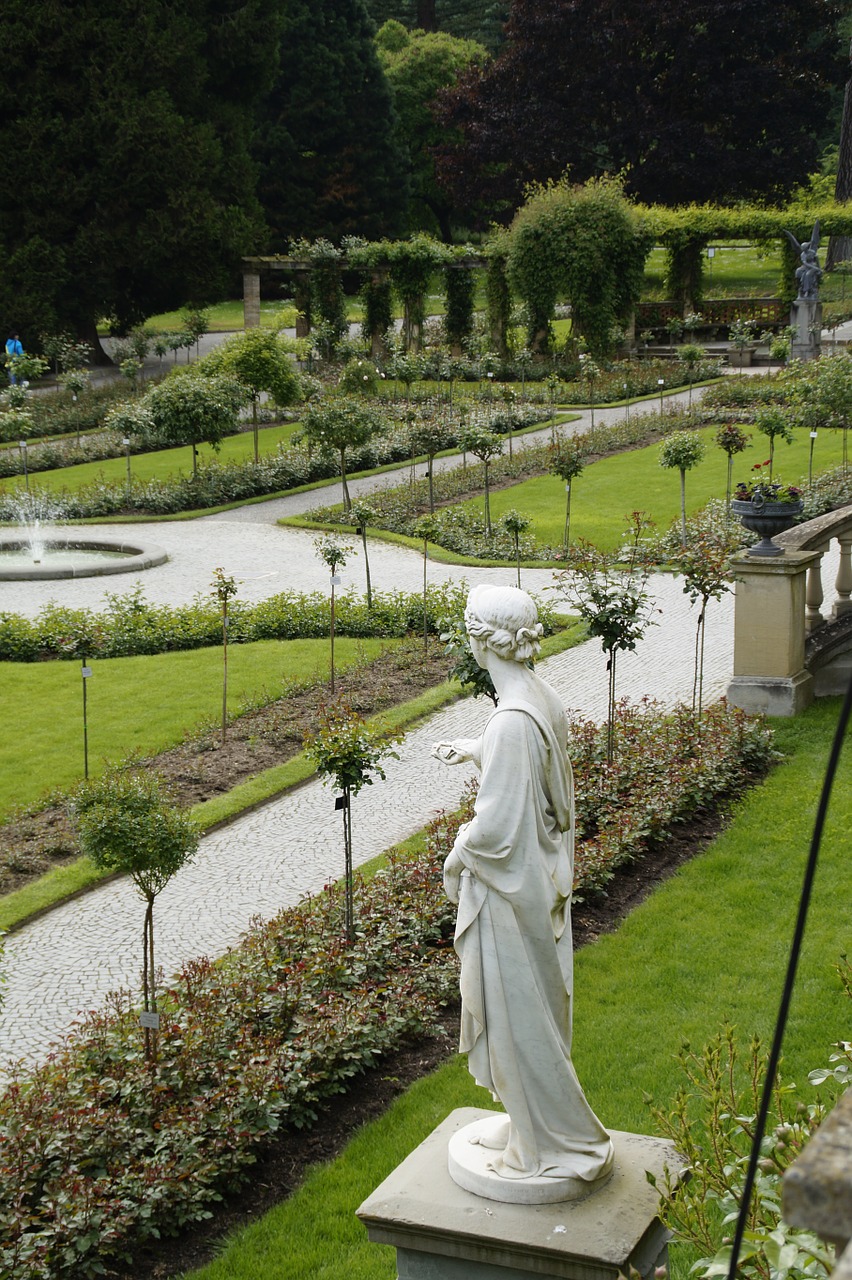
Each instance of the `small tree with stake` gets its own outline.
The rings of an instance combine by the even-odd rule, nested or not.
[[[348,555],[354,553],[354,548],[341,542],[334,535],[328,534],[314,541],[314,547],[319,557],[328,566],[331,580],[330,613],[330,691],[333,696],[335,689],[334,649],[335,631],[335,592],[338,570],[345,566]]]
[[[483,463],[484,475],[485,531],[489,537],[492,531],[490,510],[489,467],[490,461],[501,454],[503,450],[503,440],[499,435],[476,426],[468,426],[460,437],[459,444],[463,451],[471,453]]]
[[[749,446],[750,438],[740,427],[733,423],[728,423],[718,430],[715,437],[715,444],[727,454],[726,499],[726,513],[729,517],[732,488],[732,478],[733,456],[745,450]]]
[[[566,494],[566,511],[563,541],[563,546],[567,550],[569,544],[571,500],[571,486],[574,479],[581,474],[586,464],[586,455],[580,439],[560,437],[549,446],[549,472],[559,477],[565,482]]]
[[[595,396],[594,391],[595,380],[600,376],[601,370],[597,363],[588,355],[584,354],[580,356],[581,368],[581,378],[587,385],[591,419],[591,427],[594,431]]]
[[[399,758],[392,746],[401,739],[401,734],[391,735],[366,723],[362,717],[343,701],[320,708],[317,729],[305,737],[305,753],[315,765],[320,776],[331,781],[342,794],[336,803],[343,813],[345,865],[345,936],[350,945],[354,940],[354,915],[351,814],[351,798],[365,786],[373,783],[373,773],[384,780],[385,776],[381,761],[388,757]]]
[[[414,526],[416,535],[423,541],[423,620],[424,654],[428,652],[428,596],[427,579],[428,547],[429,541],[436,541],[439,534],[439,526],[434,516],[428,515],[420,516]]]
[[[433,478],[434,460],[438,453],[451,447],[454,441],[454,435],[447,423],[439,418],[422,418],[412,426],[411,434],[412,450],[414,454],[425,454],[427,458],[428,472],[429,510],[434,512]]]
[[[693,698],[692,702],[693,711],[700,721],[702,709],[706,615],[707,607],[711,599],[720,599],[730,588],[730,563],[731,547],[726,539],[704,532],[697,535],[681,553],[677,561],[677,569],[684,579],[683,590],[692,604],[699,603],[699,614],[696,631],[694,661]]]
[[[366,600],[368,611],[372,609],[372,600],[371,579],[367,540],[367,526],[375,521],[377,513],[374,507],[364,500],[353,503],[352,511],[356,524],[356,531],[361,535],[365,562],[366,582]]]
[[[130,875],[136,889],[146,904],[143,931],[143,963],[142,976],[144,1011],[149,1016],[142,1019],[146,1060],[156,1061],[157,1028],[156,973],[154,939],[154,905],[156,898],[170,880],[195,854],[199,840],[199,828],[190,815],[172,803],[161,779],[154,773],[121,771],[105,774],[102,778],[85,784],[74,796],[74,807],[81,849],[98,867]]]
[[[312,447],[329,451],[339,456],[344,510],[348,514],[351,509],[351,500],[348,486],[346,465],[347,453],[366,444],[384,425],[384,419],[376,409],[358,397],[342,397],[335,400],[310,406],[302,418],[302,437]]]
[[[642,540],[651,523],[642,512],[632,512],[626,547],[613,551],[604,551],[582,540],[566,553],[567,567],[555,575],[555,587],[572,605],[587,624],[590,635],[599,637],[607,655],[608,687],[607,739],[607,761],[614,759],[616,668],[616,655],[621,650],[634,650],[652,620],[653,605],[646,589],[650,570],[642,548]]]
[[[503,526],[513,538],[517,573],[517,583],[519,590],[521,587],[520,554],[520,536],[531,524],[530,518],[524,516],[515,509],[511,509],[502,516]]]
[[[688,404],[691,409],[692,403],[693,384],[695,371],[704,356],[704,349],[696,343],[688,343],[679,348],[678,357],[687,367],[689,379],[689,397]]]
[[[681,530],[682,546],[686,548],[687,542],[685,485],[686,471],[694,467],[704,457],[704,443],[695,432],[684,431],[672,434],[661,444],[659,457],[660,465],[665,468],[677,468],[680,474],[681,504]]]
[[[227,576],[222,568],[216,568],[214,572],[214,576],[212,584],[212,594],[220,603],[222,622],[223,673],[222,716],[221,725],[222,745],[225,745],[227,730],[227,698],[228,676],[228,618],[229,602],[237,593],[237,587],[236,580],[232,577]]]
[[[769,459],[769,480],[771,483],[773,475],[775,443],[778,439],[792,445],[794,438],[793,427],[784,412],[776,406],[766,406],[761,408],[755,413],[754,424],[757,429],[769,439],[770,450]]]

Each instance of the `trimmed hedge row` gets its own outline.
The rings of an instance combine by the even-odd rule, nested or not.
[[[110,595],[104,612],[47,604],[33,620],[11,613],[0,613],[0,660],[28,662],[52,658],[75,658],[81,655],[103,658],[150,654],[220,645],[222,640],[221,607],[216,600],[199,597],[187,605],[155,604],[145,599],[141,585],[125,595]],[[304,594],[285,591],[255,604],[235,600],[230,602],[228,636],[230,644],[272,639],[322,638],[329,635],[329,597],[323,592]],[[423,633],[423,593],[373,592],[371,610],[363,598],[352,590],[335,597],[335,627],[337,634],[355,637],[397,637]],[[463,616],[467,587],[464,583],[428,586],[426,594],[427,621],[431,632],[440,633],[445,619]],[[552,631],[554,610],[550,600],[538,602],[542,622]]]

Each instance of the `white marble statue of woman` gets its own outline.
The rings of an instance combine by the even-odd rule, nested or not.
[[[573,878],[573,782],[567,751],[567,720],[558,696],[527,664],[538,651],[542,629],[530,595],[513,587],[478,586],[469,593],[465,619],[474,658],[492,677],[499,700],[481,739],[437,743],[432,753],[449,764],[472,760],[482,772],[473,820],[462,827],[445,865],[444,880],[447,896],[458,905],[455,947],[461,959],[462,1020],[460,1050],[467,1053],[471,1074],[501,1102],[506,1111],[463,1131],[466,1147],[453,1139],[450,1151],[450,1173],[463,1187],[494,1199],[535,1203],[583,1197],[609,1178],[614,1157],[610,1138],[584,1097],[571,1060],[573,966],[570,906]]]

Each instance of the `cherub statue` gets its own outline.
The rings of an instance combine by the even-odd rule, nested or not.
[[[798,299],[817,299],[819,287],[823,272],[818,263],[817,251],[820,243],[820,235],[819,220],[815,220],[810,242],[801,243],[788,231],[783,231],[800,258],[801,265],[797,268],[795,274],[798,286]]]

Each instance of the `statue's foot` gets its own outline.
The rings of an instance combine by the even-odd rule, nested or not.
[[[467,1140],[473,1145],[478,1145],[488,1149],[501,1151],[505,1150],[509,1140],[510,1124],[510,1119],[506,1114],[492,1117],[472,1127],[473,1131]]]

